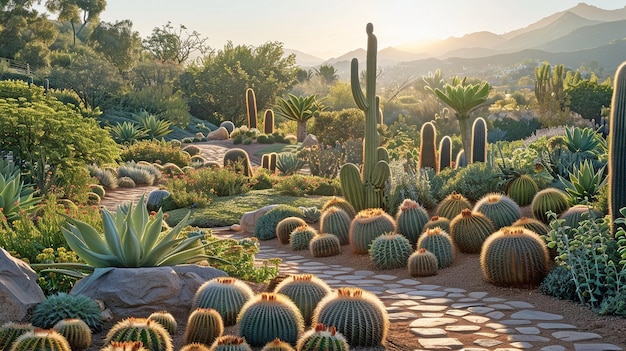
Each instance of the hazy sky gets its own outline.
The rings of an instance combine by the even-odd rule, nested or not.
[[[287,48],[303,51],[326,59],[366,45],[365,25],[372,21],[377,36],[379,49],[431,38],[446,38],[479,31],[489,31],[500,34],[524,27],[549,15],[575,6],[581,0],[319,0],[313,1],[299,0],[107,0],[107,8],[101,16],[102,20],[109,22],[126,19],[132,20],[134,27],[144,38],[150,34],[153,28],[162,26],[170,20],[175,27],[182,23],[191,31],[195,30],[208,39],[209,47],[220,50],[229,39],[235,44],[258,45],[270,41],[280,41]],[[623,0],[588,0],[587,3],[605,9],[623,8],[626,4]]]

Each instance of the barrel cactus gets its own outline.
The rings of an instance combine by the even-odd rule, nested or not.
[[[299,217],[288,217],[277,223],[276,229],[276,235],[282,244],[289,244],[289,238],[294,229],[300,226],[307,225],[306,221]]]
[[[171,351],[173,350],[171,337],[167,330],[157,322],[143,318],[136,318],[130,317],[117,323],[110,329],[105,338],[104,343],[106,345],[114,341],[140,341],[147,350],[151,351]]]
[[[322,280],[311,274],[304,274],[302,275],[294,275],[287,278],[277,285],[275,289],[275,292],[283,294],[291,299],[299,309],[303,317],[305,325],[310,325],[314,309],[315,309],[320,300],[331,292],[331,288]]]
[[[396,222],[399,233],[405,236],[413,247],[415,247],[417,241],[423,230],[424,225],[428,222],[429,218],[427,211],[420,205],[417,202],[410,199],[405,199],[400,206],[396,218]]]
[[[8,322],[0,326],[0,350],[9,350],[14,341],[21,335],[33,330],[33,326],[29,323]]]
[[[480,258],[481,268],[486,281],[495,285],[518,287],[535,287],[543,280],[548,271],[548,251],[542,239],[536,233],[521,227],[506,227],[488,237],[484,244]]]
[[[450,236],[445,232],[439,228],[432,229],[427,229],[417,242],[417,248],[423,248],[433,253],[437,257],[438,263],[438,268],[445,268],[451,266],[454,258],[454,254],[452,242]]]
[[[288,217],[298,217],[304,219],[304,216],[301,210],[294,206],[284,205],[278,205],[259,217],[255,225],[254,232],[254,236],[261,240],[269,240],[276,237],[276,228],[279,222]]]
[[[322,324],[336,327],[338,332],[344,335],[349,345],[356,347],[362,346],[367,347],[375,347],[384,345],[388,331],[389,325],[389,321],[385,307],[377,296],[367,291],[357,288],[344,287],[338,289],[334,292],[326,296],[318,305],[314,312],[314,316],[312,321],[313,325]]]
[[[495,228],[499,229],[506,226],[509,226],[520,218],[521,218],[521,211],[518,205],[510,198],[508,196],[496,193],[485,194],[481,199],[479,199],[476,203],[473,210],[483,214],[492,221]]]
[[[525,174],[522,174],[508,182],[506,191],[508,196],[516,202],[520,206],[525,206],[531,204],[533,198],[539,190],[538,186],[534,180],[529,176]]]
[[[439,216],[435,215],[437,216],[432,216],[426,224],[425,222],[424,228],[423,226],[422,232],[424,232],[428,229],[432,229],[438,227],[444,231],[449,233],[450,228],[450,224],[451,220],[445,217]]]
[[[358,254],[365,254],[369,253],[369,248],[374,239],[380,235],[389,232],[396,232],[396,224],[394,220],[390,215],[386,213],[380,208],[375,209],[367,209],[359,212],[352,221],[349,232],[349,240],[353,253]]]
[[[173,315],[166,311],[158,311],[150,314],[148,317],[149,320],[154,320],[160,324],[172,335],[176,334],[177,330],[177,323]]]
[[[182,351],[208,351],[210,350],[209,346],[201,343],[193,343],[185,345],[179,350]]]
[[[211,346],[210,351],[252,351],[252,349],[248,343],[246,342],[245,338],[243,338],[231,335],[225,335],[216,339],[216,340]]]
[[[546,235],[551,230],[544,223],[536,219],[528,217],[523,217],[518,220],[512,224],[512,226],[523,227],[532,231],[540,235]]]
[[[298,227],[293,230],[290,236],[290,243],[292,250],[297,251],[301,250],[305,250],[309,248],[309,243],[314,236],[317,235],[317,231],[313,228],[307,225],[303,225]]]
[[[69,318],[57,322],[53,328],[67,340],[70,346],[73,351],[80,351],[85,350],[91,345],[92,339],[92,334],[88,325],[80,319],[76,318]]]
[[[413,277],[421,277],[437,275],[438,273],[438,261],[436,256],[422,247],[414,252],[409,256],[407,264],[408,266],[408,273]]]
[[[412,246],[408,239],[402,235],[397,233],[386,233],[379,236],[372,242],[369,252],[371,260],[375,268],[380,269],[393,269],[406,267],[408,259],[412,252]]]
[[[604,216],[603,215],[602,212],[594,209],[587,205],[574,205],[560,215],[559,218],[565,220],[564,225],[569,227],[574,228],[578,227],[579,222],[586,219],[592,219]]]
[[[438,162],[437,154],[436,133],[436,129],[434,124],[430,122],[427,122],[422,125],[420,133],[420,146],[419,161],[418,168],[430,168],[434,170],[438,170],[437,160]]]
[[[246,303],[242,309],[238,317],[239,331],[239,335],[245,338],[252,346],[261,347],[276,338],[280,339],[291,344],[295,344],[298,338],[303,332],[304,327],[302,314],[296,305],[286,296],[282,294],[272,293],[262,293]]]
[[[217,310],[210,308],[196,308],[190,315],[187,322],[184,339],[185,344],[196,343],[201,343],[207,345],[212,344],[217,338],[223,334],[224,330],[224,324],[220,314]]]
[[[295,351],[295,350],[290,344],[280,340],[280,339],[277,338],[272,341],[266,344],[261,350],[262,351]]]
[[[464,209],[461,213],[452,220],[450,224],[450,237],[457,248],[464,253],[479,253],[486,238],[497,230],[496,229],[492,221],[483,214],[476,211],[472,211],[468,209]]]
[[[320,227],[320,231],[323,233],[328,233],[336,235],[339,239],[341,245],[345,245],[349,243],[349,230],[352,219],[348,213],[340,208],[339,207],[331,206],[322,212]]]
[[[123,342],[112,342],[101,349],[101,351],[149,351],[145,348],[144,348],[142,343],[138,341],[125,341]]]
[[[298,351],[314,351],[318,350],[339,351],[349,350],[349,346],[344,336],[340,333],[338,333],[336,327],[333,326],[329,327],[323,324],[317,324],[310,330],[304,333],[300,339],[299,339],[296,347]]]
[[[36,328],[19,336],[11,346],[10,350],[15,351],[33,351],[37,350],[54,351],[70,351],[72,350],[67,340],[60,334],[54,330],[50,329],[49,330]]]
[[[237,317],[241,309],[246,302],[253,298],[254,293],[250,287],[242,281],[232,277],[217,277],[206,282],[201,285],[196,292],[192,302],[192,309],[201,308],[211,308],[217,310],[222,317],[223,322],[225,326],[231,326],[236,324]]]
[[[170,192],[164,189],[158,189],[150,192],[147,198],[146,202],[146,206],[149,211],[158,211],[161,207],[164,199],[170,196]]]
[[[554,188],[547,188],[538,192],[533,199],[531,205],[531,209],[534,217],[544,223],[549,225],[549,220],[547,212],[551,211],[559,215],[564,212],[570,207],[567,195],[561,190]]]
[[[326,257],[338,255],[342,252],[341,248],[341,244],[339,239],[336,235],[328,233],[320,233],[312,238],[309,244],[309,250],[313,257]]]
[[[226,151],[223,157],[223,163],[224,167],[237,165],[236,169],[244,175],[248,177],[253,177],[252,167],[248,153],[244,150],[240,148],[231,148]]]
[[[340,198],[334,197],[323,204],[321,211],[323,212],[330,208],[331,207],[336,207],[345,211],[351,219],[355,217],[357,213],[353,206],[346,200],[342,198]]]
[[[441,200],[441,201],[437,207],[436,212],[438,216],[444,217],[450,219],[454,218],[456,215],[460,214],[463,209],[471,209],[472,206],[468,199],[461,194],[453,192]]]

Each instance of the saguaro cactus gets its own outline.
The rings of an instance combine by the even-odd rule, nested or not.
[[[472,129],[471,159],[470,163],[481,162],[487,162],[487,125],[485,120],[481,116],[473,122]]]
[[[351,86],[354,100],[359,108],[365,112],[366,119],[363,152],[363,168],[361,173],[359,167],[354,164],[348,163],[341,168],[340,177],[342,191],[344,195],[357,211],[369,208],[381,208],[385,206],[384,187],[390,175],[390,169],[388,163],[388,154],[386,149],[380,146],[379,136],[377,130],[377,125],[380,120],[379,113],[379,107],[376,96],[377,40],[373,32],[373,24],[367,23],[366,30],[368,37],[366,71],[366,95],[364,95],[359,82],[359,76],[358,59],[354,58],[351,63]]]
[[[612,223],[620,214],[619,210],[626,206],[626,187],[623,186],[624,177],[626,176],[626,138],[623,133],[626,129],[626,61],[617,70],[614,81],[614,88],[611,107],[609,140],[608,161],[609,213]],[[615,232],[615,227],[612,231]]]
[[[436,136],[436,129],[434,124],[429,122],[425,122],[422,126],[420,134],[420,147],[419,164],[419,168],[431,168],[434,170],[438,169],[437,163]]]
[[[253,88],[247,88],[246,91],[246,105],[248,121],[248,126],[250,129],[257,128],[257,110],[255,94]]]

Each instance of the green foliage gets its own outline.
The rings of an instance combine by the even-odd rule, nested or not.
[[[431,192],[430,172],[419,169],[414,169],[407,164],[403,164],[399,161],[392,161],[388,164],[391,170],[390,185],[390,192],[387,198],[387,202],[390,214],[395,214],[403,201],[409,199],[420,202],[425,208],[432,208],[436,206],[436,201]]]
[[[53,330],[43,330],[39,329],[23,333],[14,343],[10,349],[16,351],[24,351],[41,350],[43,349],[51,351],[71,351],[70,346],[65,338],[57,332]]]
[[[277,154],[276,168],[282,176],[292,175],[298,173],[303,166],[304,168],[305,162],[303,159],[298,158],[297,154],[289,152],[282,152]]]
[[[224,324],[221,315],[217,310],[209,308],[197,308],[188,316],[187,324],[185,329],[184,344],[198,343],[208,345],[213,343],[215,339],[223,334],[224,330]]]
[[[283,195],[296,196],[316,195],[329,196],[333,196],[340,195],[341,190],[337,180],[308,175],[294,174],[296,175],[284,176],[279,177],[273,187],[278,192]]]
[[[406,237],[400,234],[394,233],[386,233],[379,236],[372,242],[369,252],[372,263],[376,269],[393,269],[406,267],[408,259],[412,252],[412,245]]]
[[[327,351],[342,351],[349,350],[349,346],[345,338],[342,334],[337,332],[336,327],[333,326],[327,327],[323,324],[317,324],[311,329],[303,334],[301,338],[298,341],[297,346],[297,350],[302,351],[329,350]]]
[[[595,201],[601,188],[605,186],[607,182],[607,178],[604,175],[605,166],[601,167],[598,171],[595,170],[592,163],[588,159],[574,167],[573,171],[569,175],[569,180],[559,175],[559,180],[564,186],[567,194],[571,205],[591,203]]]
[[[342,252],[341,248],[341,244],[339,239],[336,235],[328,233],[320,233],[312,238],[309,244],[309,251],[313,257],[326,257],[338,255]]]
[[[479,253],[486,238],[497,230],[496,229],[493,223],[488,217],[481,213],[468,209],[464,209],[460,214],[453,218],[453,219],[450,223],[450,237],[457,248],[464,253]]]
[[[320,211],[317,207],[313,206],[314,207],[299,207],[299,209],[303,212],[303,216],[305,221],[310,224],[319,222],[321,216],[321,212]]]
[[[125,147],[122,151],[120,155],[123,161],[146,161],[150,163],[155,163],[155,162],[163,164],[168,163],[173,163],[180,167],[188,166],[192,162],[189,154],[174,146],[170,143],[165,141],[144,140]]]
[[[412,246],[415,247],[418,239],[422,232],[424,226],[429,219],[427,211],[415,201],[409,199],[405,199],[399,208],[399,211],[396,216],[396,221],[398,229],[398,232],[408,239]]]
[[[437,257],[438,264],[438,268],[445,268],[450,266],[453,264],[454,254],[451,237],[440,228],[435,228],[433,229],[427,229],[420,237],[417,243],[417,249],[423,248],[432,253]]]
[[[140,341],[147,350],[152,351],[171,351],[173,350],[171,337],[165,328],[157,322],[143,318],[135,318],[131,317],[118,322],[110,329],[105,338],[104,343],[106,345],[118,341]]]
[[[172,132],[170,128],[172,125],[172,123],[166,120],[159,119],[157,116],[150,114],[144,110],[136,114],[140,124],[145,131],[148,138],[153,139],[159,139]]]
[[[239,279],[228,277],[218,277],[210,280],[202,284],[195,293],[192,304],[192,309],[203,308],[208,308],[216,310],[221,316],[224,326],[231,326],[236,324],[237,317],[243,305],[253,297],[254,293],[248,285]]]
[[[171,179],[165,186],[171,194],[171,198],[174,203],[176,208],[193,207],[205,207],[209,205],[215,197],[226,196],[231,196],[244,193],[249,190],[248,185],[249,178],[239,172],[235,172],[231,165],[224,168],[203,168],[187,172],[183,175]]]
[[[291,232],[289,241],[293,251],[307,250],[309,247],[309,243],[314,236],[317,235],[317,231],[308,225],[304,225],[296,228]]]
[[[433,186],[433,190],[436,194],[435,198],[442,198],[454,191],[463,195],[470,201],[476,201],[488,193],[493,192],[496,187],[497,181],[494,170],[484,163],[474,163],[461,168],[457,170],[445,170],[436,175],[435,178],[440,178],[445,182],[438,190]],[[453,176],[446,181],[444,181],[449,176]]]
[[[14,163],[8,161],[0,157],[0,214],[5,217],[5,220],[10,223],[19,218],[27,215],[32,212],[41,199],[33,195],[33,190],[29,185],[25,185],[21,178],[20,169],[16,167]]]
[[[552,270],[551,270],[539,286],[541,293],[560,299],[576,301],[578,297],[576,293],[576,285],[572,277],[572,275],[569,269],[563,266],[559,266]]]
[[[91,269],[84,269],[85,272],[79,271],[78,276],[74,275],[60,274],[53,269],[47,270],[43,270],[39,272],[39,277],[37,282],[46,296],[49,296],[61,292],[65,293],[70,292],[76,281],[81,277],[91,272]],[[59,247],[58,249],[46,248],[41,251],[37,256],[35,262],[32,268],[37,269],[47,268],[49,265],[53,267],[57,264],[65,265],[66,264],[73,268],[76,264],[81,262],[77,255],[73,252],[68,250],[64,247]]]
[[[129,145],[147,137],[147,132],[139,127],[139,126],[131,122],[124,121],[123,123],[117,123],[117,125],[110,127],[109,130],[111,136],[116,143],[124,145]]]
[[[55,324],[64,319],[71,318],[78,318],[84,321],[92,331],[97,332],[101,330],[102,326],[102,322],[100,318],[100,308],[96,301],[91,298],[84,295],[69,295],[65,293],[59,293],[48,297],[42,302],[35,307],[31,321],[34,326],[46,329],[51,329]]]
[[[377,237],[385,233],[396,231],[396,224],[394,219],[380,208],[373,208],[360,211],[355,217],[352,222],[349,231],[349,243],[354,254],[365,254],[369,253],[370,246]]]
[[[350,216],[343,210],[338,207],[332,206],[322,212],[320,223],[320,229],[321,233],[327,233],[335,235],[338,239],[341,245],[345,245],[349,243],[349,230],[351,222]]]
[[[575,154],[578,162],[590,157],[597,156],[605,151],[607,147],[605,139],[592,128],[586,128],[574,127],[574,128],[565,128],[566,136],[565,134],[564,144],[571,153]]]
[[[132,188],[136,187],[136,183],[135,182],[132,178],[124,176],[125,177],[120,177],[118,180],[118,186],[124,188]]]
[[[298,158],[304,160],[305,163],[309,165],[309,169],[312,175],[332,179],[336,177],[340,168],[345,162],[345,156],[340,147],[332,147],[321,144],[319,145],[315,145],[311,147],[303,148],[297,152]]]
[[[113,170],[109,169],[103,169],[94,164],[87,166],[89,173],[90,177],[96,178],[99,184],[101,184],[104,188],[109,190],[114,189],[118,187],[118,182],[117,175],[113,173]]]
[[[58,322],[54,325],[53,329],[63,336],[68,342],[72,350],[79,351],[85,350],[91,345],[92,339],[92,335],[91,330],[87,324],[82,320],[78,318],[67,318]]]
[[[584,119],[594,120],[595,124],[600,124],[601,109],[604,107],[610,106],[613,90],[612,86],[608,84],[598,84],[597,80],[585,79],[573,84],[569,84],[565,90],[565,94],[569,97],[569,106],[571,110],[580,114]]]
[[[0,326],[0,349],[5,350],[9,350],[14,341],[21,335],[26,333],[32,330],[33,326],[29,323],[7,322]]]
[[[317,116],[313,120],[310,131],[312,134],[316,135],[321,144],[328,145],[335,145],[336,142],[343,143],[349,139],[356,139],[361,138],[364,134],[364,117],[362,111],[356,108],[350,108],[329,112],[322,112]]]
[[[277,293],[282,294],[288,297],[293,301],[300,311],[303,317],[305,326],[310,325],[314,310],[320,301],[326,296],[331,293],[331,288],[321,279],[309,274],[304,274],[300,275],[293,275],[288,277],[278,284],[274,290]]]
[[[409,257],[407,261],[409,275],[413,277],[421,277],[437,275],[438,273],[438,262],[437,258],[434,254],[423,248],[420,248],[412,253]]]
[[[483,214],[492,221],[496,231],[505,226],[509,226],[521,217],[521,212],[519,206],[510,198],[508,196],[497,193],[491,193],[486,195],[477,201],[473,209],[473,210]]]
[[[494,128],[489,131],[491,132],[495,129],[499,129],[506,133],[503,140],[511,141],[523,139],[532,135],[535,131],[541,127],[541,123],[536,119],[530,119],[522,118],[518,120],[506,117],[501,119],[497,119],[493,121],[493,126]]]
[[[254,236],[261,240],[268,240],[276,237],[276,227],[279,222],[288,217],[296,217],[303,218],[303,214],[301,210],[293,206],[287,205],[278,205],[278,206],[270,210],[258,219],[254,229]]]

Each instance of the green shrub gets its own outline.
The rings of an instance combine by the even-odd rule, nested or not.
[[[344,109],[340,111],[326,112],[321,113],[313,119],[313,123],[310,128],[309,132],[317,136],[319,141],[323,144],[328,145],[335,145],[336,140],[342,143],[351,138],[361,138],[364,134],[365,118],[363,112],[355,107],[348,109]]]
[[[490,168],[484,163],[473,163],[459,169],[455,172],[454,177],[450,178],[438,191],[438,198],[442,198],[454,191],[463,195],[470,201],[476,201],[488,193],[493,192],[496,188],[498,180],[495,171]]]
[[[331,179],[314,176],[296,174],[288,176],[276,178],[276,182],[273,187],[277,191],[281,194],[292,196],[319,195],[324,196],[337,196],[341,195],[341,188],[338,179]]]
[[[171,198],[178,208],[191,206],[196,207],[204,207],[208,205],[212,202],[212,198],[222,196],[230,196],[244,193],[248,191],[248,178],[242,174],[234,171],[230,166],[225,168],[204,168],[188,172],[172,179],[167,183],[166,188],[171,194]]]
[[[188,166],[191,162],[191,158],[189,154],[174,146],[170,143],[163,140],[162,141],[150,140],[144,140],[125,147],[122,151],[120,156],[123,161],[146,161],[150,163],[159,163],[163,164],[168,163],[173,163],[180,167]]]
[[[134,181],[135,185],[142,185],[149,186],[154,184],[158,179],[156,176],[158,174],[159,178],[161,173],[155,168],[153,166],[149,166],[138,164],[132,161],[130,161],[123,165],[118,168],[117,172],[119,178],[126,177],[130,178]]]
[[[279,205],[272,209],[260,217],[257,222],[254,229],[254,236],[261,240],[268,240],[276,237],[276,227],[279,222],[288,217],[296,217],[303,218],[303,214],[301,210],[293,206],[287,205]]]
[[[321,145],[314,145],[314,146],[301,149],[297,154],[298,158],[304,161],[309,167],[311,174],[315,176],[319,176],[331,179],[337,177],[340,168],[345,162],[345,155],[340,148],[331,147],[323,144]]]
[[[560,266],[549,272],[542,282],[539,287],[540,291],[544,294],[550,296],[560,299],[575,301],[577,300],[576,285],[572,278],[571,272],[566,267]]]

